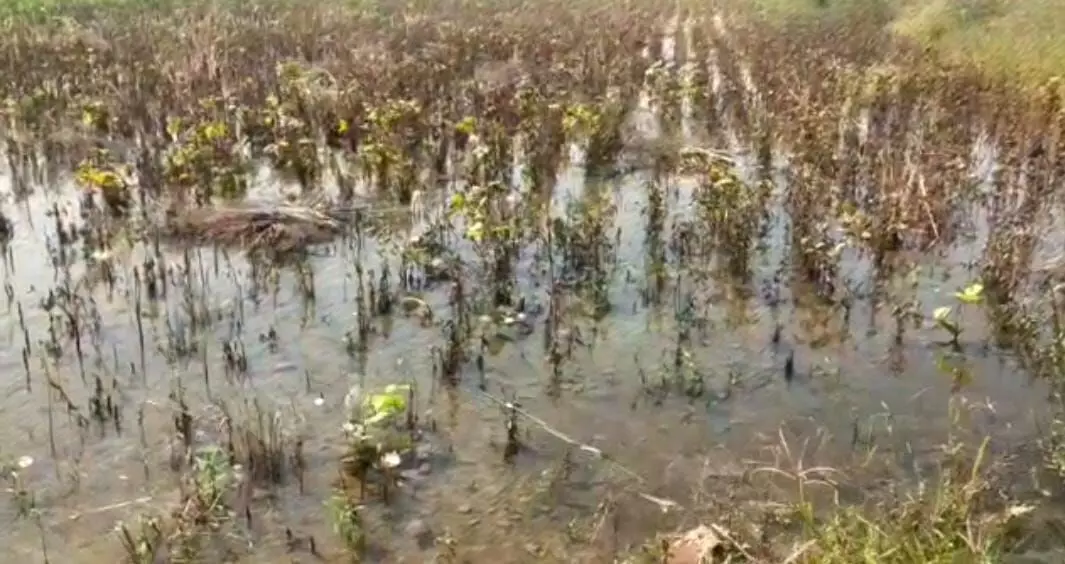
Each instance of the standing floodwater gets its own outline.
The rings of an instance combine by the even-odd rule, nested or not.
[[[1061,216],[1055,192],[1063,109],[1055,96],[1033,100],[964,66],[942,66],[888,40],[872,22],[774,35],[768,27],[701,8],[545,5],[413,7],[374,5],[131,8],[98,14],[95,22],[16,20],[2,38],[5,162],[0,178],[5,304],[0,307],[2,394],[0,398],[3,542],[17,558],[54,562],[579,561],[695,562],[699,551],[757,562],[847,562],[861,555],[878,562],[977,561],[1002,552],[1051,552],[1054,538],[1009,533],[1048,515],[1063,468],[1058,407]],[[650,538],[701,523],[669,556]]]

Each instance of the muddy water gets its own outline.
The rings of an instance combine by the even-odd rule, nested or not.
[[[80,294],[101,323],[97,342],[84,342],[86,385],[71,343],[65,342],[55,378],[83,411],[95,376],[118,385],[124,428],[79,432],[61,406],[53,406],[51,434],[43,352],[50,324],[40,301],[62,284],[48,256],[57,239],[52,205],[76,218],[77,203],[71,188],[42,190],[22,201],[4,203],[15,229],[5,278],[13,299],[0,313],[0,368],[5,376],[0,404],[0,455],[34,458],[20,478],[35,493],[47,556],[58,562],[116,561],[119,548],[113,525],[145,511],[169,511],[178,498],[177,476],[167,468],[172,445],[174,407],[167,395],[180,384],[197,420],[198,444],[217,441],[218,401],[237,411],[251,397],[281,417],[288,432],[304,437],[309,468],[302,495],[294,484],[277,493],[256,492],[258,513],[249,533],[261,559],[283,558],[282,530],[314,536],[323,552],[334,548],[324,508],[342,444],[343,398],[348,389],[414,380],[421,389],[419,411],[438,424],[433,460],[374,530],[385,532],[391,561],[422,562],[428,552],[417,544],[419,530],[455,537],[470,558],[503,550],[510,560],[564,558],[567,522],[592,516],[607,502],[627,507],[617,543],[658,521],[657,508],[633,494],[642,492],[690,505],[692,489],[729,488],[750,461],[770,461],[766,447],[780,443],[779,428],[790,441],[813,439],[822,444],[806,463],[848,464],[876,446],[900,479],[924,474],[951,430],[950,397],[963,398],[966,426],[975,436],[989,433],[997,453],[1031,441],[1048,391],[1022,374],[1010,356],[989,346],[982,312],[966,311],[964,345],[973,378],[956,394],[936,363],[943,335],[931,326],[908,332],[903,344],[895,344],[890,310],[873,311],[866,300],[857,300],[846,325],[839,314],[794,299],[784,287],[779,308],[771,308],[757,292],[744,302],[717,288],[707,330],[699,334],[691,358],[710,384],[706,396],[694,399],[674,395],[655,403],[645,392],[642,380],[656,381],[670,368],[676,335],[671,308],[657,312],[642,307],[644,179],[630,177],[613,185],[621,234],[612,313],[598,323],[580,322],[588,345],[566,364],[560,395],[549,395],[551,368],[544,359],[540,330],[487,359],[491,395],[512,398],[558,431],[608,452],[625,470],[575,453],[569,466],[561,464],[567,446],[532,424],[526,424],[528,449],[512,468],[501,463],[504,422],[498,406],[474,392],[472,367],[459,391],[441,392],[431,382],[430,346],[440,342],[440,331],[397,318],[388,336],[376,336],[364,366],[345,353],[345,334],[354,327],[354,247],[346,241],[325,247],[312,260],[317,301],[308,306],[291,272],[282,272],[276,291],[253,292],[249,268],[240,256],[202,248],[188,251],[190,271],[157,307],[145,306],[143,368],[135,313],[132,267],[145,259],[140,246],[114,250],[115,291],[82,282]],[[926,316],[939,305],[953,305],[952,293],[974,277],[966,265],[981,251],[986,229],[974,213],[974,241],[929,261],[916,293]],[[167,362],[168,329],[189,326],[183,303],[185,280],[192,280],[191,294],[212,313],[213,324],[205,334],[188,336],[200,346],[189,358]],[[20,556],[42,561],[42,532],[32,521],[15,517],[13,503],[1,503],[4,543]],[[756,289],[772,278],[782,256],[787,218],[777,205],[766,254],[754,263]],[[246,346],[249,373],[245,379],[226,378],[221,344],[237,338]],[[869,278],[869,264],[845,253],[842,274],[860,287]],[[565,172],[556,211],[581,193],[579,169]],[[18,305],[22,305],[32,347],[27,391]],[[686,216],[691,187],[682,181],[670,206],[673,216]],[[548,299],[536,280],[523,275],[522,289],[543,304]],[[185,268],[186,253],[174,248],[165,252],[176,273]],[[378,268],[374,241],[361,252],[366,268]],[[797,371],[791,382],[784,379],[784,363],[793,352]],[[93,277],[81,260],[71,270],[76,281]],[[429,295],[434,310],[446,311],[444,294]],[[276,350],[258,337],[273,329],[278,334]],[[779,344],[771,340],[778,318],[783,328]]]

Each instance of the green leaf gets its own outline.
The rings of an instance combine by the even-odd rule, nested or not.
[[[390,417],[403,413],[407,407],[406,397],[410,390],[409,386],[392,384],[386,387],[383,393],[373,394],[366,399],[365,405],[371,416],[364,422],[368,425],[379,423]]]
[[[383,413],[391,415],[401,412],[405,410],[405,399],[401,396],[397,394],[383,393],[385,394],[375,394],[370,397],[370,406],[375,414]]]

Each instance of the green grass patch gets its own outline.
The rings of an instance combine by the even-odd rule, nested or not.
[[[770,22],[793,22],[797,20],[844,20],[861,16],[884,20],[887,29],[899,36],[915,40],[950,59],[975,63],[989,72],[1018,78],[1027,82],[1041,82],[1053,76],[1065,75],[1065,42],[1061,38],[1065,30],[1065,0],[753,0],[745,7]]]
[[[1065,28],[1065,0],[1029,0],[1024,2],[1001,0],[937,0],[922,7],[906,10],[895,22],[894,31],[927,43],[945,56],[973,62],[993,73],[1017,75],[1026,81],[1041,82],[1051,77],[1065,74],[1065,41],[1060,40]]]
[[[892,18],[898,11],[900,7],[898,0],[739,0],[735,7],[741,10],[750,11],[770,22],[792,22],[796,20],[814,21],[853,18],[860,15],[888,19]]]

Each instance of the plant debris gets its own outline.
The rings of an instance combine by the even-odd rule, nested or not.
[[[254,252],[268,251],[283,254],[305,250],[310,246],[329,242],[344,232],[346,224],[341,214],[327,212],[311,207],[284,205],[269,209],[257,208],[201,208],[184,212],[170,221],[168,233],[171,237],[197,244],[239,248]]]

